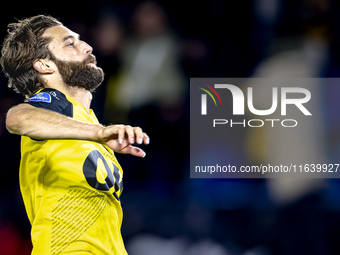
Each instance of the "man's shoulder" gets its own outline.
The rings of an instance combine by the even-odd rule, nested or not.
[[[73,117],[73,106],[72,104],[63,93],[55,89],[51,88],[45,88],[39,91],[27,100],[26,103],[27,103],[33,106],[50,110],[63,114],[70,117]]]

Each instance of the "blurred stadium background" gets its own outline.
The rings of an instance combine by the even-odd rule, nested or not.
[[[95,94],[92,106],[102,124],[127,123],[140,126],[151,136],[151,144],[144,147],[148,155],[143,159],[122,155],[116,155],[124,170],[124,191],[121,198],[124,214],[122,232],[129,255],[151,254],[178,255],[249,255],[340,254],[340,181],[336,179],[328,180],[305,180],[299,184],[279,183],[264,179],[189,179],[189,77],[264,77],[276,75],[299,77],[340,77],[340,3],[334,0],[250,0],[232,1],[214,0],[190,1],[120,1],[86,0],[80,2],[52,0],[48,2],[36,1],[8,2],[2,6],[0,33],[3,39],[9,22],[39,14],[48,14],[58,18],[93,47],[99,65],[103,68],[106,75],[105,81]],[[30,227],[23,205],[18,185],[18,173],[20,157],[20,137],[9,134],[5,128],[5,114],[10,107],[22,102],[23,98],[8,88],[6,77],[0,75],[0,88],[0,255],[30,255]],[[324,124],[322,133],[311,133],[321,138],[325,149],[319,150],[329,162],[340,163],[340,111],[336,107],[339,100],[340,86],[335,83],[316,85],[323,112],[322,120]],[[250,164],[266,158],[259,151],[264,146],[256,134],[246,132],[239,134],[240,148],[225,156],[231,161],[245,160]]]

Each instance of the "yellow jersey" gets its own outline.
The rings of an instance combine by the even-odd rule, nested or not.
[[[37,140],[22,135],[21,146],[20,187],[28,217],[32,226],[31,235],[33,246],[32,255],[63,254],[82,255],[104,254],[127,254],[121,235],[122,211],[119,197],[122,191],[122,170],[112,150],[103,144],[82,140]],[[88,111],[74,99],[54,89],[43,89],[30,98],[26,103],[54,111],[87,123],[99,123],[92,110]]]

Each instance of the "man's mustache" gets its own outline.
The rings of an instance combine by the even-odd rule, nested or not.
[[[97,64],[96,59],[96,57],[92,54],[90,54],[83,62],[84,65],[91,64],[89,63]]]

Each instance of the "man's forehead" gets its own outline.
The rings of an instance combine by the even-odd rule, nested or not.
[[[79,35],[71,30],[64,26],[56,26],[49,28],[44,32],[43,37],[51,37],[53,42],[63,42],[65,39],[66,38],[72,37],[79,38]]]

